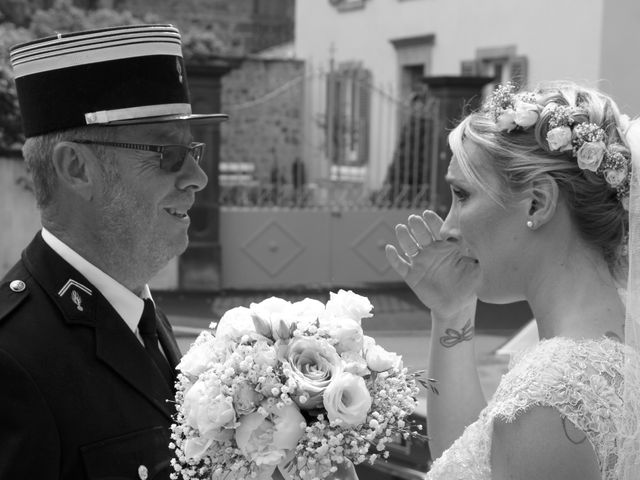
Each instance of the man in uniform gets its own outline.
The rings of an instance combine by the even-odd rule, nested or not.
[[[218,121],[227,117],[221,114],[192,115],[178,30],[169,25],[141,25],[58,35],[13,47],[11,57],[27,140],[22,151],[33,176],[42,227],[0,286],[0,479],[167,479],[171,468],[170,431],[175,367],[180,354],[167,319],[155,309],[146,283],[173,258],[187,249],[188,211],[193,204],[195,193],[205,187],[208,178],[198,164],[205,145],[193,141],[189,126],[191,121]]]

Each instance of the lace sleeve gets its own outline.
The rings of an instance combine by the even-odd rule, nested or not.
[[[623,414],[623,385],[624,345],[610,339],[577,342],[569,339],[557,338],[544,341],[521,358],[504,378],[497,390],[488,415],[493,418],[499,418],[506,422],[514,421],[518,415],[535,406],[547,406],[555,409],[586,434],[594,449],[601,467],[603,479],[613,479],[617,457],[617,433]]]

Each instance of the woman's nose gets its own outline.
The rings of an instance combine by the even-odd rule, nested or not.
[[[443,240],[457,242],[460,238],[459,226],[458,225],[457,216],[452,208],[447,215],[441,227],[440,235]]]

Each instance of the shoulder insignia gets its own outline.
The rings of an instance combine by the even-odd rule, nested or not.
[[[88,295],[92,295],[92,290],[79,282],[70,278],[59,291],[57,296],[62,297],[68,292],[70,292],[70,298],[74,305],[75,303],[76,309],[80,312],[84,312],[83,300],[80,292],[84,292]]]
[[[61,298],[71,287],[75,287],[85,292],[90,295],[92,295],[92,290],[77,281],[70,278],[60,290],[59,290],[58,294]]]

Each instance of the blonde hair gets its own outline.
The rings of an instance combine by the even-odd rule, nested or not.
[[[542,114],[533,128],[509,131],[501,130],[494,120],[481,111],[470,114],[449,134],[449,143],[463,173],[469,180],[487,188],[480,170],[470,160],[464,145],[466,141],[471,142],[484,152],[490,160],[490,167],[498,179],[500,188],[487,192],[495,201],[502,205],[531,188],[536,181],[551,178],[556,182],[578,230],[586,241],[600,250],[612,267],[618,260],[618,250],[624,241],[628,226],[628,214],[619,199],[616,190],[610,187],[602,176],[579,167],[571,151],[552,151],[545,138],[549,127],[549,115]],[[606,135],[605,143],[626,155],[630,155],[622,133],[622,118],[614,101],[599,91],[568,82],[556,82],[540,85],[535,91],[538,103],[542,108],[550,103],[574,107],[576,120],[594,123],[603,129]]]

